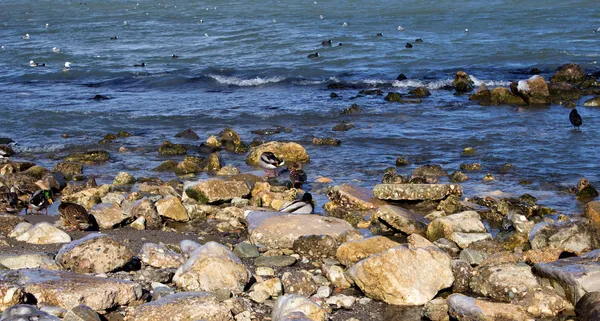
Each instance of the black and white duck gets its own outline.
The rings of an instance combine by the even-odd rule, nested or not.
[[[47,207],[53,203],[53,192],[50,190],[37,190],[31,195],[29,202],[29,210],[35,210],[38,215],[39,211],[45,209],[48,215],[48,211]],[[26,213],[27,215],[27,210]]]
[[[270,152],[266,152],[262,153],[259,159],[259,165],[265,169],[267,173],[267,176],[270,176],[271,172],[269,171],[273,170],[272,175],[273,173],[276,177],[278,175],[274,170],[279,167],[285,164],[285,161],[280,159],[276,157],[274,153]]]
[[[74,203],[66,202],[62,202],[58,208],[59,213],[65,227],[70,227],[71,231],[76,230],[86,230],[93,226],[92,221],[90,221],[90,217],[86,209],[82,206],[78,204]]]
[[[314,209],[314,205],[311,193],[306,192],[308,193],[304,193],[300,200],[296,200],[289,203],[284,204],[280,211],[280,212],[284,212],[298,214],[309,214],[313,213]]]

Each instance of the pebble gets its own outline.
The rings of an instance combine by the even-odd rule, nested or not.
[[[322,286],[318,288],[317,293],[313,296],[320,298],[327,298],[331,295],[332,291],[330,287],[326,286]]]
[[[273,276],[275,273],[274,269],[270,267],[262,266],[260,266],[256,268],[256,275],[263,276]]]

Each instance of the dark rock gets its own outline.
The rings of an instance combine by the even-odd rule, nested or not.
[[[584,102],[584,106],[589,107],[600,107],[600,96],[596,96]]]
[[[549,91],[552,101],[575,100],[579,99],[581,96],[581,90],[575,86],[570,84],[561,82],[559,83],[555,83],[551,82],[548,86]]]
[[[248,146],[243,143],[238,133],[230,128],[226,128],[220,132],[218,136],[219,140],[225,149],[237,153],[246,153],[248,150]]]
[[[399,156],[396,160],[396,166],[405,166],[410,165],[410,161],[407,160],[407,159],[400,157]]]
[[[561,66],[551,79],[550,81],[554,83],[562,82],[566,82],[575,84],[579,84],[585,80],[585,73],[582,67],[576,64],[572,63],[568,63]]]
[[[15,142],[13,141],[15,140],[10,139],[12,138],[0,137],[0,145],[7,145]]]
[[[384,99],[385,100],[389,102],[401,102],[403,101],[402,96],[400,93],[396,92],[389,92]]]
[[[339,98],[340,96],[334,92],[330,93],[330,98]]]
[[[112,98],[104,95],[96,94],[96,95],[91,98],[91,99],[96,101],[109,100]]]
[[[408,79],[402,72],[401,75],[400,73],[396,79],[398,81],[402,81]]]
[[[358,114],[363,112],[363,109],[359,106],[360,105],[354,104],[352,105],[341,112],[342,115],[345,115]]]
[[[473,90],[474,83],[473,82],[466,72],[462,71],[457,71],[455,75],[455,77],[451,85],[453,87],[454,87],[457,93],[464,93],[469,92]]]
[[[512,93],[509,89],[502,87],[498,87],[491,90],[490,95],[490,101],[480,101],[480,104],[485,105],[527,105],[523,98],[519,96]]]
[[[451,182],[460,183],[468,180],[469,179],[468,175],[465,174],[459,171],[456,171],[449,175],[449,177]]]
[[[596,189],[591,185],[587,179],[583,178],[581,178],[577,185],[576,192],[576,196],[578,200],[590,200],[598,196],[599,195]]]
[[[120,131],[117,133],[117,137],[122,138],[130,137],[134,135],[133,134],[126,131]]]
[[[174,172],[177,168],[178,164],[176,161],[172,160],[166,160],[158,166],[153,169],[152,170],[152,171],[165,172]]]
[[[447,198],[441,201],[438,207],[438,209],[443,211],[448,215],[460,212],[462,210],[462,206],[460,197],[453,195],[449,195]]]
[[[361,95],[382,95],[383,93],[384,92],[378,89],[374,89],[372,90],[362,90],[358,93]]]
[[[194,140],[198,140],[199,138],[199,136],[190,128],[182,131],[175,135],[175,137],[180,138],[185,138]]]
[[[391,168],[386,170],[383,176],[382,181],[383,184],[406,184],[410,182],[410,178],[406,175],[398,175],[395,168]]]
[[[71,180],[72,180],[75,175],[81,175],[83,172],[83,167],[82,165],[78,163],[66,162],[60,162],[53,167],[52,171],[55,172],[60,172],[64,175],[66,179]]]
[[[542,72],[541,70],[535,67],[533,68],[529,71],[529,74],[536,75],[541,74]]]
[[[246,242],[242,242],[235,245],[233,252],[235,254],[240,258],[256,258],[260,256],[258,249],[255,245]]]
[[[331,90],[338,89],[345,89],[345,85],[341,83],[330,83],[332,84],[328,84],[327,89]]]
[[[187,153],[187,149],[184,145],[180,144],[174,144],[169,141],[164,141],[162,145],[160,146],[158,151],[159,155],[164,156],[168,156],[183,155]]]
[[[261,256],[256,258],[254,262],[257,267],[261,266],[272,267],[283,267],[290,266],[296,263],[296,258],[289,256]]]
[[[413,171],[412,175],[414,176],[425,177],[431,176],[438,177],[445,176],[449,175],[442,169],[440,165],[434,164],[432,165],[424,165],[417,168]]]
[[[489,101],[491,97],[491,93],[490,91],[484,83],[482,83],[479,87],[477,91],[469,97],[469,100],[476,100]]]
[[[307,236],[302,236],[295,240],[293,244],[293,250],[298,254],[302,256],[312,258],[335,257],[336,252],[338,245],[336,238],[328,235],[305,235]]]
[[[431,95],[430,91],[425,87],[418,87],[414,89],[413,89],[408,92],[409,95],[416,97],[426,97]]]
[[[104,162],[110,160],[110,155],[107,151],[97,150],[90,151],[81,153],[75,153],[68,156],[63,160],[66,162],[78,162],[87,163]]]
[[[303,271],[296,272],[285,272],[282,276],[281,280],[284,290],[285,294],[296,294],[304,296],[309,297],[316,292],[318,288],[317,284],[313,280],[312,276],[309,272]]]
[[[0,145],[0,150],[4,152],[5,153],[7,157],[11,157],[15,155],[15,152],[11,146],[7,145]]]
[[[347,131],[355,127],[356,126],[352,123],[343,122],[336,125],[331,129],[334,131]]]
[[[464,164],[460,164],[460,169],[466,171],[478,171],[482,169],[482,165],[479,163],[462,163]]]
[[[320,138],[314,137],[312,141],[313,144],[316,145],[323,145],[338,146],[342,143],[341,142],[340,140],[328,137],[326,138]]]
[[[131,215],[136,218],[144,217],[146,221],[146,229],[161,229],[163,225],[162,220],[154,204],[151,200],[144,198],[136,202],[131,210]]]
[[[452,269],[455,280],[452,287],[452,292],[457,293],[467,293],[471,290],[469,286],[472,276],[473,270],[470,264],[463,260],[453,260],[451,264],[452,264]]]
[[[600,320],[600,292],[588,292],[577,302],[576,309],[576,314],[580,321],[595,321]]]

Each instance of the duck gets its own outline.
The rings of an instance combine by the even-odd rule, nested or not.
[[[52,50],[54,53],[60,53],[61,51],[61,49],[57,47],[53,47]]]
[[[34,61],[35,60],[30,60],[29,62],[29,66],[32,67],[45,67],[46,65],[45,63],[41,63],[41,64]]]
[[[22,39],[26,39],[24,40],[30,39],[30,36],[27,32],[23,37],[22,35]]]
[[[316,53],[310,54],[309,53],[308,58],[313,59],[317,58],[319,57],[319,53],[318,52],[314,52]]]
[[[145,63],[143,62],[140,64],[135,64],[132,66],[137,67],[145,67]]]
[[[377,33],[376,36],[380,36],[379,37],[383,36],[383,33]]]
[[[405,47],[407,48],[411,48],[414,46],[410,43],[406,43]]]
[[[414,42],[421,43],[423,42],[423,38],[418,38],[414,40],[416,41]]]
[[[578,113],[576,109],[574,109],[570,112],[569,117],[569,119],[572,125],[578,130],[579,130],[579,128],[582,124],[582,118]]]
[[[328,40],[324,40],[321,42],[322,46],[331,46],[332,44],[332,40],[330,39]]]
[[[293,163],[289,170],[290,170],[290,175],[289,173],[291,183],[294,188],[300,188],[307,180],[307,175],[302,166],[301,163]]]
[[[259,159],[259,165],[265,169],[267,173],[267,176],[270,176],[270,170],[275,170],[277,168],[285,164],[285,161],[278,158],[271,152],[265,152],[263,153],[262,153]],[[277,177],[277,174],[273,171],[273,172]]]
[[[314,206],[312,196],[310,193],[307,192],[303,194],[300,200],[295,200],[289,203],[284,204],[280,211],[281,212],[291,213],[298,214],[311,214],[314,210]]]
[[[63,69],[62,67],[62,72],[67,72],[69,71],[71,66],[71,62],[65,62]]]
[[[48,215],[48,211],[47,207],[53,203],[53,192],[50,190],[37,190],[31,195],[29,202],[29,207],[28,205],[29,210],[35,210],[38,215],[40,210],[45,209]],[[27,215],[27,209],[26,212]]]
[[[86,208],[78,204],[74,203],[66,202],[62,202],[58,208],[59,213],[65,227],[70,227],[71,231],[78,230],[86,230],[93,226]]]
[[[180,57],[179,56],[174,54],[172,54],[172,59],[176,59]]]
[[[110,40],[117,40],[118,38],[118,36],[114,36],[110,37]]]
[[[0,149],[0,159],[6,158],[10,157],[9,153],[6,151],[2,149]]]
[[[399,31],[403,31],[406,29],[404,27],[400,26],[398,26],[397,29]]]
[[[592,32],[595,33],[600,32],[600,27],[597,28],[597,29]]]
[[[15,191],[14,187],[10,189],[3,185],[0,189],[0,212],[4,212],[12,214],[16,214],[18,212],[18,208],[19,200],[18,195]]]

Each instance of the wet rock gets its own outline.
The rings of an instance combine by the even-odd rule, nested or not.
[[[576,64],[572,63],[568,63],[561,66],[558,70],[552,77],[550,81],[554,83],[561,82],[566,82],[576,84],[580,83],[585,81],[585,73],[582,67]]]
[[[600,320],[600,292],[589,292],[584,295],[579,301],[576,306],[576,310],[577,316],[581,321],[591,321]]]
[[[451,267],[451,259],[442,251],[433,247],[410,249],[405,246],[397,246],[379,254],[373,255],[359,262],[349,270],[349,274],[359,287],[368,297],[396,305],[423,305],[430,301],[440,290],[451,286],[454,280]]]
[[[39,304],[58,306],[67,309],[83,304],[97,311],[110,309],[115,307],[129,304],[141,298],[142,290],[140,285],[132,282],[107,278],[101,278],[61,271],[55,271],[36,269],[25,269],[21,270],[0,271],[0,284],[13,284],[23,287],[25,292],[32,294]]]
[[[75,153],[68,156],[64,159],[64,162],[71,162],[88,163],[105,162],[110,159],[110,154],[106,151],[99,150],[90,151],[81,153]]]
[[[185,189],[185,196],[204,204],[220,203],[230,201],[234,198],[239,197],[247,197],[250,193],[250,188],[246,182],[242,181],[226,181],[218,179],[209,179],[200,182]]]
[[[209,155],[209,156],[207,160],[206,170],[212,172],[217,172],[221,169],[222,165],[222,163],[221,158],[219,154],[220,153],[214,152]]]
[[[53,254],[43,253],[26,253],[22,254],[0,254],[0,264],[6,268],[15,270],[20,269],[33,269],[37,268],[56,269],[60,268],[56,263],[53,257]]]
[[[527,292],[540,288],[536,278],[531,271],[531,267],[525,264],[520,264],[504,263],[506,264],[488,265],[480,267],[476,270],[470,284],[471,289],[477,294],[489,297],[497,301],[510,302],[514,299],[522,299]]]
[[[41,222],[36,224],[30,229],[26,232],[17,237],[16,240],[21,241],[32,244],[48,244],[63,243],[67,243],[71,242],[71,238],[68,234],[61,230],[46,222]]]
[[[526,80],[519,81],[517,89],[520,95],[527,103],[531,105],[536,104],[546,104],[550,102],[550,95],[549,91],[548,86],[544,78],[538,75],[535,75],[530,78]]]
[[[553,224],[543,222],[535,225],[529,233],[529,241],[532,249],[541,249],[547,247],[562,249],[571,253],[580,254],[587,252],[593,248],[593,241],[589,226],[583,222],[574,222],[563,224],[559,223]]]
[[[284,160],[286,163],[300,162],[302,163],[310,161],[310,157],[304,148],[300,144],[292,142],[283,143],[283,142],[272,141],[260,145],[256,147],[251,148],[248,156],[246,160],[247,164],[257,164],[261,154],[264,152],[273,152],[277,158]]]
[[[544,286],[550,285],[555,288],[557,292],[565,296],[572,304],[576,304],[587,292],[596,292],[600,291],[600,250],[593,250],[579,257],[573,257],[561,259],[554,262],[546,263],[539,263],[534,266],[535,273],[541,278],[540,283]]]
[[[155,205],[157,211],[160,216],[168,219],[176,221],[183,222],[189,221],[189,217],[185,208],[178,197],[169,197],[167,198],[156,201]]]
[[[174,144],[167,140],[163,142],[163,144],[159,147],[158,152],[158,154],[162,156],[170,156],[183,155],[187,153],[187,149],[185,145],[179,144]]]
[[[130,174],[126,172],[120,172],[115,178],[113,182],[113,185],[127,185],[134,184],[136,181],[135,177],[134,177]]]
[[[522,307],[513,304],[490,302],[469,297],[462,294],[453,294],[447,298],[447,302],[450,316],[459,321],[472,321],[476,320],[489,321],[497,320],[510,321],[533,321],[534,319],[529,317]]]
[[[402,96],[400,93],[396,92],[389,92],[384,99],[385,100],[389,102],[401,102],[403,101]]]
[[[363,112],[363,110],[358,104],[354,104],[349,107],[345,109],[340,113],[343,115],[347,115],[358,114]]]
[[[478,171],[482,169],[482,165],[479,163],[462,163],[464,164],[460,164],[460,169],[466,171]]]
[[[64,317],[62,321],[102,321],[98,315],[94,310],[87,306],[83,305],[79,305],[69,310]]]
[[[537,289],[531,289],[525,293],[524,298],[515,303],[521,306],[527,311],[529,315],[537,319],[548,318],[553,318],[560,314],[571,314],[574,309],[572,304],[557,294],[553,289],[547,288],[543,289],[539,288]]]
[[[421,215],[415,213],[398,206],[388,205],[383,205],[377,209],[376,213],[371,218],[372,221],[381,221],[393,228],[406,234],[411,234],[415,233],[424,235],[427,227],[428,220]]]
[[[471,243],[487,239],[491,239],[491,235],[487,231],[480,218],[479,213],[472,211],[468,211],[450,215],[433,220],[427,229],[427,236],[429,240],[434,241],[441,238],[445,238],[454,241],[462,248],[468,247]]]
[[[322,269],[327,278],[334,286],[338,288],[345,289],[352,287],[353,281],[346,273],[342,267],[338,265],[327,265],[322,265]]]
[[[242,242],[237,244],[234,248],[233,253],[239,257],[240,258],[256,258],[260,256],[258,249],[255,245],[246,242]]]
[[[304,257],[313,258],[334,257],[336,253],[338,247],[338,243],[336,239],[332,236],[328,235],[306,235],[300,237],[294,241],[293,245],[293,249],[295,253],[299,254]]]
[[[189,320],[234,321],[230,311],[225,304],[219,302],[216,296],[210,293],[204,292],[183,292],[166,296],[152,302],[146,303],[140,306],[126,316],[125,321],[144,321],[167,320]]]
[[[222,245],[215,242],[208,242],[195,251],[185,263],[185,264],[178,268],[172,281],[179,287],[186,291],[207,291],[211,292],[221,290],[226,290],[235,293],[241,293],[249,280],[250,273],[236,256],[229,249]]]
[[[150,243],[145,243],[142,247],[138,256],[144,264],[158,268],[177,268],[182,265],[185,261],[184,256],[172,250],[165,246],[160,244]]]
[[[383,236],[375,236],[361,240],[346,242],[339,246],[336,252],[336,257],[340,262],[346,266],[350,266],[365,258],[369,257],[374,254],[385,252],[389,249],[401,245]]]
[[[240,170],[232,165],[227,165],[218,170],[216,174],[218,176],[230,176],[240,174]]]
[[[312,274],[306,271],[297,271],[295,272],[287,272],[283,273],[281,280],[284,290],[286,294],[296,294],[308,297],[317,292],[318,286],[313,280]]]
[[[158,166],[151,170],[153,171],[162,172],[174,172],[176,171],[178,167],[178,163],[176,161],[172,160],[167,160],[163,162]]]
[[[473,270],[471,266],[467,261],[461,260],[452,260],[451,264],[454,277],[454,282],[452,286],[452,292],[457,293],[466,293],[470,291],[470,285],[473,273]]]
[[[372,197],[372,193],[368,189],[347,184],[342,185],[339,185],[328,188],[327,193],[328,198],[338,206],[360,210],[376,209],[376,208],[384,203]]]
[[[449,195],[448,197],[440,202],[437,208],[437,209],[442,211],[448,215],[456,213],[461,211],[462,207],[461,199],[458,197],[454,195]]]
[[[89,214],[93,216],[101,229],[112,229],[112,228],[128,224],[129,222],[133,221],[133,217],[129,214],[125,213],[120,205],[114,204],[106,203],[102,203],[93,206]]]
[[[154,204],[150,199],[144,198],[136,202],[131,210],[131,216],[138,218],[145,218],[145,227],[148,229],[159,229],[163,227],[162,220],[158,213]]]
[[[82,165],[78,163],[68,162],[60,162],[53,167],[52,171],[55,172],[62,172],[66,179],[71,180],[72,180],[74,176],[83,174],[83,167]]]
[[[184,138],[194,140],[198,140],[199,138],[195,131],[190,128],[189,128],[180,132],[175,135],[176,138]]]
[[[63,246],[59,251],[56,257],[56,261],[65,269],[71,270],[77,273],[104,273],[116,270],[124,266],[131,261],[133,254],[128,248],[109,236],[101,234],[91,234],[87,236]]]
[[[26,304],[19,304],[17,305],[8,307],[3,313],[0,318],[4,321],[59,321],[59,318],[42,311],[38,310],[35,306]]]
[[[177,164],[175,170],[174,168],[174,172],[178,175],[195,174],[202,172],[204,169],[202,166],[195,162],[188,160],[183,160],[183,161]]]
[[[424,165],[417,168],[412,172],[412,176],[427,177],[437,177],[445,176],[449,175],[442,169],[440,165]]]
[[[599,195],[596,189],[591,185],[587,179],[583,178],[578,182],[576,189],[576,196],[578,200],[589,200],[594,198],[598,196]]]
[[[382,183],[385,184],[406,184],[410,183],[411,179],[408,175],[401,175],[397,174],[397,170],[394,168],[389,168],[387,169],[386,169],[382,179]]]
[[[271,316],[273,321],[289,321],[293,320],[304,321],[325,321],[327,318],[327,314],[323,308],[309,299],[302,296],[291,294],[290,294],[279,297],[274,308]]]
[[[454,79],[451,84],[452,87],[454,87],[457,93],[465,93],[469,92],[473,90],[474,83],[466,72],[462,71],[457,71],[455,75]]]
[[[388,200],[400,200],[404,201],[417,200],[440,200],[445,198],[449,195],[453,195],[462,196],[462,189],[460,185],[456,184],[377,184],[373,191],[373,195],[379,199]]]
[[[248,147],[242,142],[240,137],[237,132],[230,128],[226,128],[220,132],[218,136],[218,139],[220,143],[226,150],[231,151],[237,153],[245,153],[248,151]]]
[[[249,240],[252,244],[264,246],[268,248],[292,248],[295,240],[302,236],[309,235],[329,235],[337,238],[346,231],[354,230],[350,224],[343,220],[319,215],[285,214],[278,212],[251,212],[246,216],[249,223],[248,231],[249,235]]]
[[[340,140],[328,137],[326,138],[320,138],[314,137],[312,141],[313,144],[316,145],[323,145],[338,146],[342,143],[341,142]]]
[[[522,97],[514,94],[509,89],[502,87],[498,87],[490,90],[490,97],[489,101],[480,101],[480,104],[485,105],[526,105],[526,103]]]
[[[333,127],[332,130],[335,131],[347,131],[355,127],[354,123],[342,122]]]
[[[600,96],[596,96],[592,98],[588,100],[587,99],[584,103],[584,106],[589,107],[599,107],[600,105]]]
[[[425,87],[418,87],[409,91],[408,94],[415,97],[426,97],[431,95],[430,91]]]
[[[548,86],[549,86],[549,90],[552,100],[559,103],[563,104],[566,99],[568,107],[570,100],[576,100],[580,98],[582,94],[580,89],[573,85],[566,83],[562,82],[558,83],[554,83],[550,82]]]
[[[410,165],[410,161],[402,157],[398,157],[397,159],[396,157],[396,166],[405,166]]]

